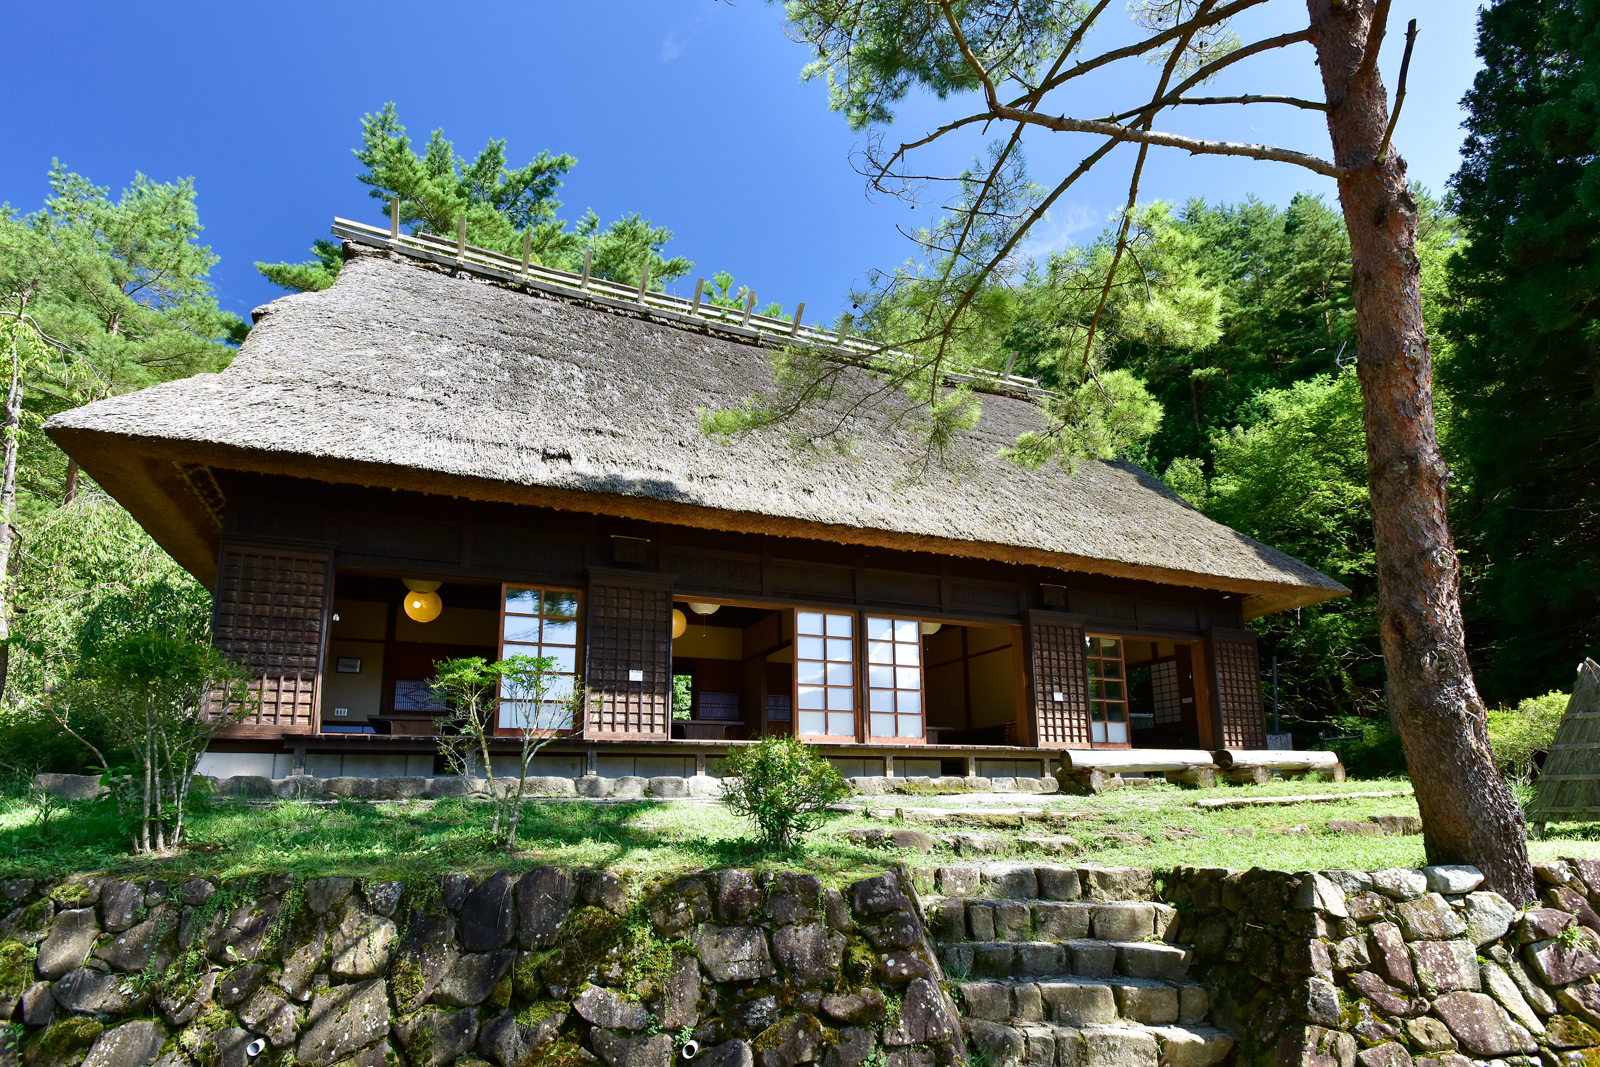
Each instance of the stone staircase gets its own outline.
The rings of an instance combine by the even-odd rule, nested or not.
[[[1229,1057],[1234,1039],[1210,1024],[1211,998],[1207,989],[1189,976],[1191,949],[1177,942],[1182,928],[1175,909],[1156,901],[1150,872],[1131,868],[997,865],[941,867],[923,886],[922,900],[948,985],[955,993],[971,1050],[988,1067],[1211,1067]]]

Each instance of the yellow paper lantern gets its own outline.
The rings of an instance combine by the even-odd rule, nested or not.
[[[672,636],[674,640],[681,637],[686,631],[687,627],[687,618],[681,610],[675,609],[672,612]]]
[[[423,592],[411,591],[407,595],[402,605],[407,616],[418,623],[428,623],[436,619],[442,611],[442,600],[438,593],[430,591]]]

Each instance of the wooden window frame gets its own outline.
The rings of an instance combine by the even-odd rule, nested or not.
[[[1091,748],[1132,748],[1132,726],[1129,717],[1130,706],[1126,660],[1126,638],[1113,634],[1086,632],[1084,664],[1089,693],[1087,706]],[[1095,682],[1108,680],[1103,677],[1097,678],[1092,672],[1092,663],[1097,660],[1104,661],[1108,658],[1095,652],[1094,641],[1113,641],[1117,643],[1117,661],[1121,675],[1116,680],[1122,687],[1122,698],[1095,697],[1093,688]],[[1097,704],[1102,706],[1113,703],[1120,704],[1122,709],[1121,725],[1125,736],[1122,741],[1109,741],[1111,719],[1095,720],[1095,708]],[[1099,740],[1094,739],[1095,725],[1103,726],[1107,739]]]
[[[926,658],[924,654],[921,627],[922,619],[903,617],[880,613],[862,612],[861,625],[862,637],[860,679],[861,724],[859,728],[866,743],[920,745],[927,743]],[[889,622],[892,628],[901,622],[909,622],[917,628],[917,659],[918,685],[916,690],[919,708],[917,715],[921,725],[921,731],[913,737],[902,736],[898,733],[902,714],[898,709],[899,693],[911,691],[896,685],[891,688],[872,687],[869,674],[874,665],[870,660],[870,646],[873,642],[867,626],[873,618]],[[891,736],[873,734],[871,726],[871,694],[874,688],[895,694],[896,710],[889,712],[895,723],[895,734]],[[891,645],[906,644],[891,636]],[[890,669],[897,669],[900,664],[894,663]]]
[[[575,687],[581,688],[584,676],[585,630],[585,595],[583,590],[561,585],[555,585],[502,581],[499,602],[497,645],[499,659],[506,659],[506,646],[505,625],[507,616],[513,614],[525,618],[535,617],[541,619],[541,638],[538,644],[542,653],[544,645],[542,638],[542,621],[547,617],[543,612],[543,593],[553,592],[573,595],[577,605],[573,620],[576,624],[573,679]],[[508,592],[512,589],[537,590],[541,595],[541,615],[535,616],[507,612]],[[505,698],[497,689],[492,737],[518,737],[522,733],[518,728],[502,726],[500,722],[500,702]],[[554,732],[556,737],[571,737],[579,735],[582,729],[582,722],[576,722],[568,728]],[[528,644],[531,642],[514,642],[518,644]]]
[[[794,607],[793,697],[791,707],[792,735],[804,742],[812,744],[841,744],[860,743],[864,729],[862,705],[862,668],[864,652],[861,612],[855,609],[837,610],[824,608]],[[806,709],[800,705],[801,665],[800,643],[803,637],[818,636],[801,633],[799,619],[802,613],[824,616],[824,642],[829,639],[826,633],[826,617],[831,616],[850,618],[852,650],[849,664],[852,670],[852,734],[812,734],[801,730],[801,715],[815,712],[819,709]],[[824,660],[805,660],[823,663],[825,672],[828,664],[845,662],[827,659],[824,644]],[[841,713],[823,707],[824,725],[828,725],[827,716]],[[824,673],[824,704],[828,688],[845,688],[827,686]]]

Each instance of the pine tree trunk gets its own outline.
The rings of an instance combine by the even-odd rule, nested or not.
[[[1349,171],[1338,184],[1350,240],[1359,343],[1358,374],[1362,391],[1379,580],[1380,633],[1393,703],[1423,823],[1426,855],[1430,863],[1470,863],[1484,871],[1487,885],[1519,904],[1536,896],[1523,816],[1492,760],[1480,701],[1466,653],[1459,593],[1459,568],[1447,522],[1448,471],[1437,442],[1432,390],[1432,365],[1422,315],[1416,240],[1417,205],[1406,184],[1405,165],[1391,145],[1383,161],[1376,158],[1389,117],[1387,93],[1376,71],[1358,78],[1373,9],[1372,0],[1308,0],[1312,31],[1328,103],[1328,123],[1336,163]]]
[[[18,329],[13,336],[11,359],[11,374],[0,431],[4,434],[3,459],[0,463],[0,701],[4,700],[9,666],[9,641],[13,602],[10,573],[16,536],[15,517],[17,467],[20,444],[20,416],[22,397],[20,334],[24,326],[19,313]],[[24,300],[21,311],[25,311],[26,304]]]

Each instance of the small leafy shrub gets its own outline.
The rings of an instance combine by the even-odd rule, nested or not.
[[[1331,745],[1350,776],[1359,779],[1398,777],[1406,775],[1407,766],[1400,736],[1389,729],[1387,721],[1362,718],[1357,716],[1340,716],[1333,719],[1332,726],[1344,735],[1359,734],[1358,737],[1338,741]],[[1315,740],[1314,736],[1302,744],[1309,749]]]
[[[1514,706],[1488,710],[1486,724],[1491,747],[1498,767],[1509,781],[1520,784],[1529,782],[1534,775],[1536,754],[1549,750],[1569,699],[1568,695],[1559,691],[1553,691],[1544,695],[1525,699]]]
[[[734,751],[725,760],[722,802],[734,812],[754,821],[763,846],[777,851],[790,848],[796,834],[809,832],[821,826],[831,816],[826,808],[848,794],[849,788],[833,765],[793,737],[767,737],[757,744]]]

